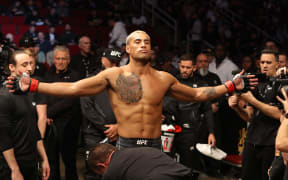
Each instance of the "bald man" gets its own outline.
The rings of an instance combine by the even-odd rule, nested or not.
[[[97,68],[96,58],[91,50],[91,39],[87,36],[81,36],[78,43],[78,46],[80,50],[80,53],[76,55],[71,57],[71,61],[70,65],[71,69],[72,69],[78,72],[81,78],[82,79],[88,77],[88,75],[94,72]]]

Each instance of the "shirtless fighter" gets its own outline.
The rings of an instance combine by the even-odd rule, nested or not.
[[[158,71],[152,68],[149,63],[151,55],[151,43],[149,35],[146,32],[137,30],[131,33],[126,40],[126,50],[129,55],[130,61],[128,65],[114,68],[110,68],[101,72],[95,76],[72,83],[43,83],[23,75],[19,82],[20,91],[29,91],[60,96],[81,96],[94,95],[102,91],[107,88],[110,98],[111,105],[118,123],[118,133],[119,137],[117,141],[118,148],[122,148],[140,146],[147,146],[161,148],[161,125],[162,103],[163,96],[167,93],[178,100],[183,101],[205,101],[217,98],[228,92],[232,92],[243,88],[243,81],[239,78],[233,81],[227,81],[224,85],[220,85],[215,87],[191,88],[178,82],[178,80],[168,73],[162,71]],[[13,88],[13,77],[9,77],[7,87]],[[251,79],[250,85],[258,84]],[[10,92],[16,91],[11,89]]]

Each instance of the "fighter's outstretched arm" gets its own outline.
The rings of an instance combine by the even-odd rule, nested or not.
[[[193,88],[185,85],[181,83],[175,78],[170,75],[171,76],[167,78],[171,80],[171,85],[168,93],[175,98],[182,101],[195,101],[197,102],[206,101],[210,100],[215,99],[227,93],[232,93],[236,90],[242,90],[244,87],[244,81],[240,78],[238,78],[232,81],[226,81],[224,85],[220,85],[213,87],[209,87]],[[257,79],[251,79],[255,76],[252,75],[247,78],[251,78],[249,81],[249,85],[257,85]]]
[[[221,85],[213,87],[206,87],[196,88],[192,88],[183,84],[176,80],[175,80],[170,89],[169,94],[173,97],[181,101],[195,101],[197,102],[206,101],[210,100],[215,99],[223,95],[228,92],[227,87],[226,89],[225,85]]]
[[[20,89],[23,92],[28,92],[26,91],[35,92],[46,94],[60,96],[75,96],[94,95],[104,90],[109,83],[109,76],[117,71],[116,69],[112,68],[109,69],[101,72],[95,76],[85,79],[70,83],[65,82],[49,83],[39,82],[38,84],[38,81],[29,77],[22,77],[20,80],[20,84],[19,82],[15,82],[14,77],[9,77],[6,86],[11,89],[10,92],[13,92]],[[15,88],[15,84],[17,86],[18,83],[19,84],[19,88]]]

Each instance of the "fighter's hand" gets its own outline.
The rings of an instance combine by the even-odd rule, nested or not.
[[[20,169],[14,169],[16,170],[11,170],[11,180],[24,180],[23,176],[20,171]]]
[[[105,127],[109,128],[105,131],[104,132],[107,138],[108,137],[112,143],[113,141],[117,140],[118,132],[118,124],[107,124],[109,125],[105,125]]]
[[[210,133],[208,137],[208,144],[212,145],[211,146],[211,147],[215,147],[216,143],[216,139],[214,135],[215,134]]]
[[[288,100],[287,95],[284,89],[282,88],[281,90],[283,95],[284,99],[283,99],[278,96],[275,97],[279,100],[277,101],[280,101],[283,105],[284,112],[286,112],[287,114],[288,110],[288,102],[287,98]]]
[[[48,180],[50,176],[50,167],[48,162],[48,158],[47,160],[42,161],[42,180]]]
[[[224,84],[228,91],[228,93],[232,93],[236,91],[237,92],[244,92],[248,90],[249,89],[255,89],[255,87],[258,83],[258,79],[254,77],[256,76],[254,75],[249,75],[243,76],[244,72],[244,70],[242,70],[239,74],[235,75],[232,81],[226,81]]]
[[[37,91],[39,81],[35,79],[30,78],[29,74],[23,73],[21,77],[16,77],[12,76],[8,77],[8,80],[6,82],[6,87],[10,89],[9,91],[16,94],[20,94],[28,92],[28,91],[35,92]]]

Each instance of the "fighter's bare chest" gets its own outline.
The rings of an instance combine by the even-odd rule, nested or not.
[[[154,78],[153,77],[153,76],[140,77],[133,73],[129,74],[120,74],[115,81],[114,85],[115,87],[116,92],[119,96],[121,100],[127,103],[136,103],[142,100],[145,100],[151,102],[160,102],[163,97],[166,91],[165,87],[162,86],[162,82],[160,79]]]

